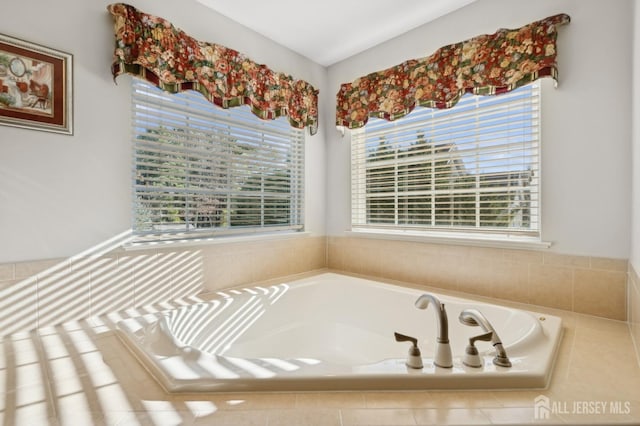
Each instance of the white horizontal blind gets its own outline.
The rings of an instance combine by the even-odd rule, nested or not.
[[[132,119],[134,153],[133,200],[134,230],[141,240],[158,240],[200,238],[221,234],[301,229],[303,225],[304,130],[293,129],[284,118],[276,120],[259,120],[246,106],[223,110],[210,103],[199,93],[190,91],[177,94],[168,94],[140,79],[132,79]]]
[[[508,93],[496,96],[464,96],[454,108],[442,110],[418,108],[402,119],[390,122],[380,119],[370,119],[365,128],[352,132],[352,227],[474,232],[486,232],[494,234],[522,234],[540,236],[540,146],[539,135],[540,113],[540,89],[536,82]]]

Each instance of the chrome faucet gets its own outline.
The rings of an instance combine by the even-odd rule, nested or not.
[[[430,303],[435,307],[436,313],[438,332],[435,357],[434,358],[434,364],[439,367],[450,368],[453,366],[452,359],[452,355],[448,337],[448,319],[444,304],[440,302],[438,298],[431,294],[425,293],[418,298],[415,303],[415,306],[420,309],[426,309]]]
[[[477,309],[464,309],[459,316],[460,323],[471,326],[480,326],[486,333],[490,332],[492,333],[491,342],[496,351],[496,355],[493,360],[493,364],[504,367],[511,367],[512,365],[509,359],[498,335],[486,317]]]

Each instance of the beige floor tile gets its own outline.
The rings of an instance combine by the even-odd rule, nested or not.
[[[526,408],[522,407],[515,408],[509,407],[504,408],[492,408],[482,409],[483,414],[487,416],[491,424],[502,424],[515,425],[534,424],[539,422],[544,423],[537,419],[536,419],[533,407]],[[550,423],[555,421],[557,424],[558,419],[550,419]]]
[[[214,403],[221,410],[244,410],[267,409],[292,409],[296,408],[296,393],[230,393],[228,394],[211,394],[201,398],[206,398]]]
[[[388,425],[398,426],[403,425],[416,425],[415,418],[411,409],[343,409],[341,412],[342,426],[367,425],[369,426]]]
[[[502,407],[517,408],[527,408],[534,407],[535,399],[541,395],[544,395],[550,397],[551,393],[549,390],[542,389],[540,390],[525,390],[521,391],[515,390],[500,390],[491,392]]]
[[[365,408],[365,394],[361,392],[312,392],[307,393],[300,393],[296,395],[296,408]]]
[[[196,418],[193,422],[194,425],[203,426],[215,425],[216,426],[266,426],[268,422],[270,410],[232,411],[225,411],[221,410],[216,412],[204,415],[196,414]]]
[[[440,400],[437,393],[431,392],[372,392],[365,395],[367,408],[434,408],[439,406]]]
[[[105,425],[112,426],[156,426],[156,425],[152,417],[145,411],[109,411],[103,413],[103,421]],[[164,423],[158,423],[164,426],[174,425],[178,425],[175,418],[167,416]],[[189,426],[191,422],[185,424],[185,426]]]
[[[448,409],[419,409],[413,410],[417,425],[448,425],[452,426],[459,425],[481,425],[489,423],[489,419],[481,410],[475,409],[469,409],[463,408],[457,409]]]
[[[181,411],[169,409],[154,409],[150,407],[146,409],[146,413],[142,412],[138,412],[138,418],[149,422],[155,426],[186,426],[194,424],[194,418],[193,413],[186,411]]]
[[[336,409],[303,408],[305,409],[297,409],[269,410],[268,417],[268,426],[288,426],[292,425],[301,426],[341,426],[340,412]]]
[[[575,329],[579,331],[589,331],[604,332],[619,339],[627,340],[628,336],[628,329],[626,321],[615,320],[589,315],[585,315],[578,313],[574,314],[575,322]]]
[[[565,424],[596,425],[605,425],[609,426],[618,425],[632,425],[637,426],[640,422],[639,418],[624,414],[614,415],[586,414],[563,414],[559,416]]]
[[[4,419],[9,420],[4,424],[11,425],[56,425],[57,421],[55,417],[55,412],[52,406],[43,401],[35,401],[28,404],[18,404],[14,412],[12,417],[9,415]]]
[[[64,396],[58,396],[56,399],[56,417],[60,425],[86,425],[105,424],[103,414],[100,410],[100,407],[90,404],[87,396],[80,392],[79,393],[71,394]]]
[[[548,384],[552,387],[554,383],[558,383],[566,381],[573,351],[575,336],[575,328],[566,326],[563,321],[563,332],[553,368],[552,375]]]
[[[438,404],[438,408],[467,408],[498,407],[502,406],[500,402],[492,392],[482,391],[462,391],[450,391],[437,393],[434,397]]]
[[[565,383],[560,383],[553,386],[550,392],[550,398],[560,404],[567,404],[571,405],[576,401],[629,401],[633,404],[639,401],[637,394],[638,382],[611,385],[611,383],[602,381],[594,383],[581,380],[577,377],[573,377]],[[637,410],[634,408],[632,414],[636,415],[640,423],[640,404]]]

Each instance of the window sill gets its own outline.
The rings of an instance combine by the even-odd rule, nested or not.
[[[358,229],[344,232],[349,236],[366,238],[396,240],[430,243],[499,248],[522,249],[547,249],[551,247],[553,243],[542,241],[534,237],[511,236],[464,234],[459,234],[453,235],[442,232],[422,232],[398,230],[362,229]]]
[[[125,251],[146,250],[152,249],[175,248],[235,243],[250,242],[257,242],[298,238],[309,237],[312,233],[304,231],[291,231],[289,232],[280,232],[223,236],[193,239],[158,241],[151,242],[147,241],[133,242],[126,244],[122,247]]]

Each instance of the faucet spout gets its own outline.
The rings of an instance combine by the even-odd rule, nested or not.
[[[438,330],[438,334],[437,339],[438,343],[449,343],[448,332],[448,319],[445,308],[445,305],[438,300],[435,296],[425,293],[418,298],[415,303],[415,306],[420,309],[426,309],[430,302],[435,307]]]
[[[434,363],[437,366],[445,368],[450,368],[453,366],[452,361],[452,357],[448,335],[448,319],[445,306],[438,298],[431,294],[425,293],[420,296],[415,302],[415,306],[420,309],[427,309],[430,303],[435,307],[438,331],[437,336],[437,340],[436,353]]]

